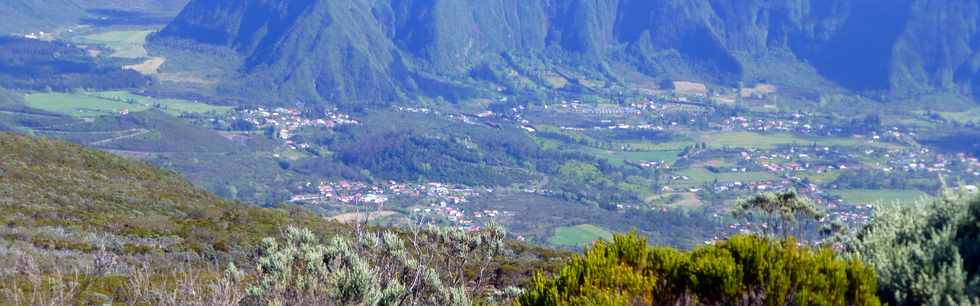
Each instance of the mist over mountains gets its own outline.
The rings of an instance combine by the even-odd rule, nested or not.
[[[977,25],[980,6],[976,1],[882,0],[609,0],[592,1],[560,0],[531,1],[407,0],[374,1],[262,0],[255,1],[197,0],[190,3],[177,18],[158,35],[233,48],[246,58],[243,70],[275,83],[276,90],[303,98],[329,100],[390,100],[403,93],[421,92],[436,95],[425,84],[425,74],[444,77],[465,76],[484,62],[515,55],[543,58],[547,61],[589,67],[605,67],[614,62],[659,79],[686,78],[732,85],[741,80],[799,83],[821,80],[855,91],[909,95],[950,91],[969,95],[980,88]]]

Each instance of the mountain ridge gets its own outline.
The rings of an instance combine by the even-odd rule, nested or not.
[[[419,85],[425,72],[450,78],[464,77],[473,67],[504,54],[531,54],[543,59],[563,61],[568,53],[596,64],[622,62],[658,79],[687,78],[731,85],[743,80],[779,82],[781,77],[772,65],[793,65],[811,67],[816,72],[803,78],[827,80],[851,91],[912,95],[925,92],[951,91],[970,96],[980,85],[980,48],[977,44],[978,4],[965,1],[934,3],[924,0],[881,1],[877,0],[786,1],[782,0],[721,1],[627,0],[580,1],[518,1],[410,0],[333,2],[312,0],[208,1],[192,1],[178,17],[157,35],[231,47],[247,58],[242,70],[257,80],[272,80],[278,92],[299,92],[293,96],[309,100],[388,100],[417,92],[432,96],[440,95]],[[951,15],[949,31],[940,31],[928,20]]]

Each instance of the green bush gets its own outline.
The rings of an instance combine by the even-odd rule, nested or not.
[[[777,241],[751,236],[736,236],[727,241],[686,252],[665,248],[649,248],[645,239],[634,233],[626,235],[617,235],[612,242],[598,242],[583,255],[575,257],[556,275],[549,277],[537,274],[526,292],[517,300],[517,305],[638,305],[667,304],[720,305],[878,305],[879,301],[875,295],[876,279],[872,269],[858,261],[841,259],[832,250],[798,247],[794,240]]]
[[[946,192],[936,200],[921,206],[898,208],[888,208],[877,211],[871,222],[851,237],[844,240],[850,255],[865,261],[876,270],[879,278],[878,293],[884,301],[892,305],[947,305],[980,304],[980,275],[978,271],[980,250],[980,198],[969,198],[965,195]]]

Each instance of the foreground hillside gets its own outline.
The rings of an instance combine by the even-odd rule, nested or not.
[[[121,246],[136,253],[171,253],[190,252],[213,257],[222,252],[242,252],[262,238],[275,233],[286,224],[302,224],[317,229],[319,233],[337,232],[340,227],[328,225],[315,216],[295,209],[261,209],[229,202],[196,188],[179,176],[145,164],[128,161],[114,155],[56,141],[34,139],[10,134],[0,134],[0,201],[0,221],[7,225],[6,229],[18,234],[9,236],[34,242],[37,247],[70,250],[90,251],[97,246],[81,238],[91,233],[113,236],[127,242]],[[60,233],[50,238],[39,232],[36,236],[20,231],[40,228]]]
[[[765,81],[810,87],[831,84],[861,92],[888,92],[905,96],[943,91],[971,94],[980,84],[974,58],[977,54],[975,25],[978,3],[966,1],[938,2],[923,0],[882,1],[876,0],[791,1],[777,0],[672,1],[662,0],[544,1],[328,1],[306,0],[221,1],[193,0],[157,38],[174,38],[232,48],[244,57],[242,68],[251,78],[241,87],[245,92],[260,85],[285,97],[339,103],[377,103],[416,93],[453,98],[471,91],[472,78],[486,78],[488,64],[497,75],[512,72],[539,74],[540,67],[572,66],[592,72],[594,77],[614,80],[632,70],[657,78],[694,79],[730,84]],[[934,26],[941,17],[944,27]]]
[[[824,247],[803,246],[791,238],[738,236],[690,251],[649,247],[648,242],[634,233],[591,245],[582,256],[573,257],[505,240],[505,230],[493,224],[474,232],[446,228],[413,226],[391,229],[333,224],[298,208],[265,209],[229,202],[199,190],[172,173],[76,145],[0,133],[0,243],[0,304],[28,305],[106,304],[157,305],[430,305],[515,304],[522,305],[638,305],[675,304],[712,305],[736,303],[746,305],[813,304],[822,305],[877,305],[880,299],[896,305],[914,305],[977,302],[977,230],[980,202],[966,195],[948,193],[938,200],[915,208],[882,210],[869,225],[851,234],[842,228],[828,228]],[[765,216],[765,209],[789,197],[763,195],[746,202],[759,219]],[[800,220],[789,213],[769,217],[787,234]]]
[[[0,284],[0,304],[30,305],[122,302],[157,305],[213,305],[218,302],[204,298],[216,298],[215,277],[220,276],[227,264],[238,263],[243,271],[252,271],[257,263],[249,262],[263,238],[280,236],[290,224],[303,229],[315,237],[366,237],[367,231],[355,236],[355,228],[327,221],[319,216],[295,207],[259,208],[227,201],[194,187],[176,174],[76,145],[3,133],[0,137],[0,222],[5,225],[0,229],[0,274],[5,278]],[[482,284],[493,287],[517,286],[532,270],[541,268],[541,256],[555,256],[552,252],[506,241],[498,234],[499,250],[506,250],[507,257],[488,256],[481,270],[487,274]],[[199,295],[175,296],[158,296],[172,290],[200,290]],[[436,249],[453,239],[425,240],[426,250]],[[474,263],[464,263],[459,268],[474,269]],[[445,267],[434,267],[438,279]],[[456,281],[469,279],[457,274]]]

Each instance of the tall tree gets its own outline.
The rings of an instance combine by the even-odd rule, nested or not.
[[[736,204],[733,213],[736,218],[741,218],[749,222],[755,219],[755,213],[764,215],[763,235],[770,238],[777,233],[781,234],[783,238],[788,238],[795,229],[795,236],[805,240],[805,232],[810,221],[816,221],[823,218],[824,214],[816,209],[812,201],[800,195],[794,190],[775,193],[762,193],[746,199],[740,199]]]

